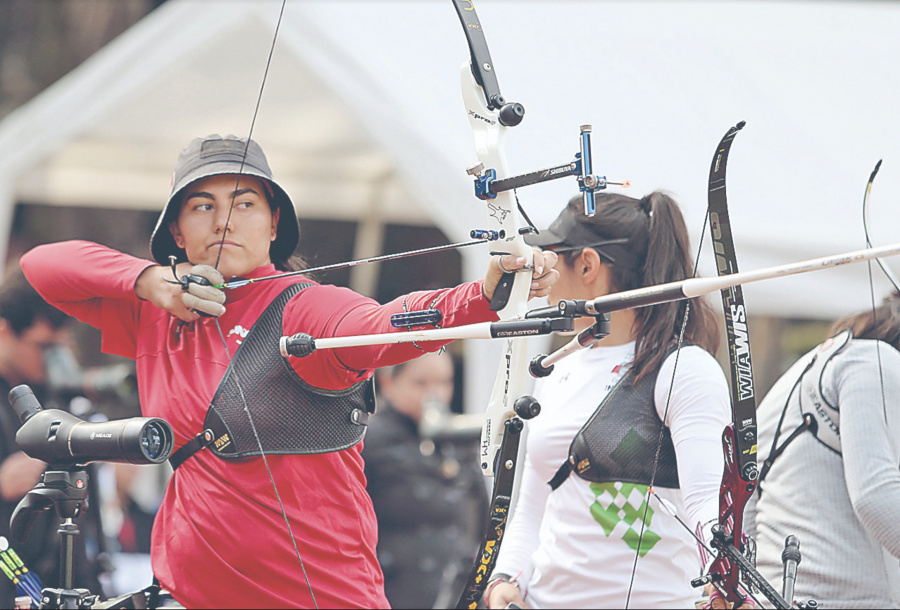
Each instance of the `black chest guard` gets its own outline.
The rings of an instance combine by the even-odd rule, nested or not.
[[[658,446],[662,435],[658,467],[653,484],[660,487],[679,488],[676,455],[669,428],[660,419],[655,408],[654,393],[658,371],[654,374],[646,375],[635,384],[633,375],[630,371],[611,389],[594,413],[580,430],[570,445],[569,458],[548,483],[555,491],[573,471],[582,479],[597,483],[618,481],[637,484],[650,485]]]
[[[369,414],[376,410],[372,379],[362,381],[345,390],[333,391],[313,387],[300,378],[279,351],[278,345],[282,330],[282,312],[289,299],[312,284],[298,283],[288,288],[275,299],[252,327],[238,349],[213,398],[205,418],[203,432],[172,455],[170,462],[174,469],[199,449],[207,447],[224,460],[260,455],[260,446],[266,454],[311,454],[338,451],[355,445],[363,438]]]

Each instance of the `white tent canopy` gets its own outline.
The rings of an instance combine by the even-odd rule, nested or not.
[[[732,149],[727,187],[738,260],[745,271],[864,247],[861,204],[866,179],[878,158],[885,162],[873,191],[871,230],[876,245],[900,240],[900,210],[892,195],[900,190],[900,2],[592,2],[561,0],[551,3],[481,0],[478,8],[505,98],[525,104],[526,118],[511,134],[508,151],[511,171],[521,173],[569,161],[578,149],[580,124],[593,124],[595,172],[634,183],[630,194],[641,196],[657,188],[671,192],[682,205],[695,243],[703,222],[709,166],[719,139],[735,122],[747,120]],[[469,57],[462,30],[450,1],[288,0],[253,134],[304,217],[434,223],[456,241],[481,224],[484,213],[464,170],[476,160],[459,90],[459,65]],[[0,252],[4,251],[14,202],[161,209],[177,152],[193,137],[210,133],[248,134],[281,0],[170,0],[45,92],[0,122]],[[864,265],[750,285],[744,291],[750,314],[829,318],[869,306],[868,277]],[[519,191],[521,203],[540,227],[549,223],[576,189],[574,178]],[[466,369],[479,393],[494,369],[479,357]],[[486,256],[482,251],[465,253],[467,278],[480,277]],[[714,274],[709,258],[700,270]]]

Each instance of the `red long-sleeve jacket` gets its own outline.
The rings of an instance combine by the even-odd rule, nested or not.
[[[228,608],[309,607],[334,607],[388,607],[375,551],[377,530],[358,445],[328,454],[268,456],[267,461],[290,525],[289,531],[262,457],[227,462],[204,450],[185,462],[171,478],[153,528],[152,560],[155,577],[186,607]],[[203,318],[189,325],[135,296],[134,285],[141,272],[153,263],[88,242],[72,241],[36,247],[19,261],[29,281],[51,304],[102,331],[102,350],[135,359],[143,415],[163,418],[173,426],[177,448],[199,433],[210,402],[231,360],[213,319]],[[317,284],[297,294],[283,310],[283,334],[305,332],[315,337],[391,332],[390,315],[403,311],[403,298],[382,306],[347,289]],[[304,359],[291,358],[292,365],[304,381],[323,389],[344,389],[371,375],[374,369],[414,358],[422,353],[412,344],[321,350]],[[297,278],[283,278],[227,291],[226,312],[218,320],[232,357],[242,339],[269,303]],[[444,327],[496,319],[482,293],[480,281],[450,289],[416,292],[404,297],[408,311],[434,307],[442,311]],[[249,277],[260,277],[279,273],[270,265],[255,270]],[[432,342],[421,347],[436,351],[441,344]]]

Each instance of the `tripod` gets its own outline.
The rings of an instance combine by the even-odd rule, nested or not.
[[[40,481],[18,504],[12,516],[10,526],[12,539],[19,541],[24,541],[40,512],[54,508],[57,515],[62,521],[58,531],[62,538],[60,550],[60,588],[43,588],[39,602],[41,608],[64,608],[68,609],[89,608],[97,601],[97,596],[90,593],[89,589],[74,589],[74,568],[76,537],[80,532],[74,520],[81,514],[88,496],[88,475],[83,465],[59,469],[51,465],[43,474]]]

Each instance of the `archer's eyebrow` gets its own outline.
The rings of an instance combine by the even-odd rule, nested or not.
[[[200,198],[214,200],[216,199],[211,193],[204,191],[196,191],[198,192],[193,192],[187,195],[184,200],[185,203],[194,198]],[[261,197],[259,192],[252,188],[243,188],[235,190],[231,194],[231,198],[235,199],[249,193],[251,193]]]

